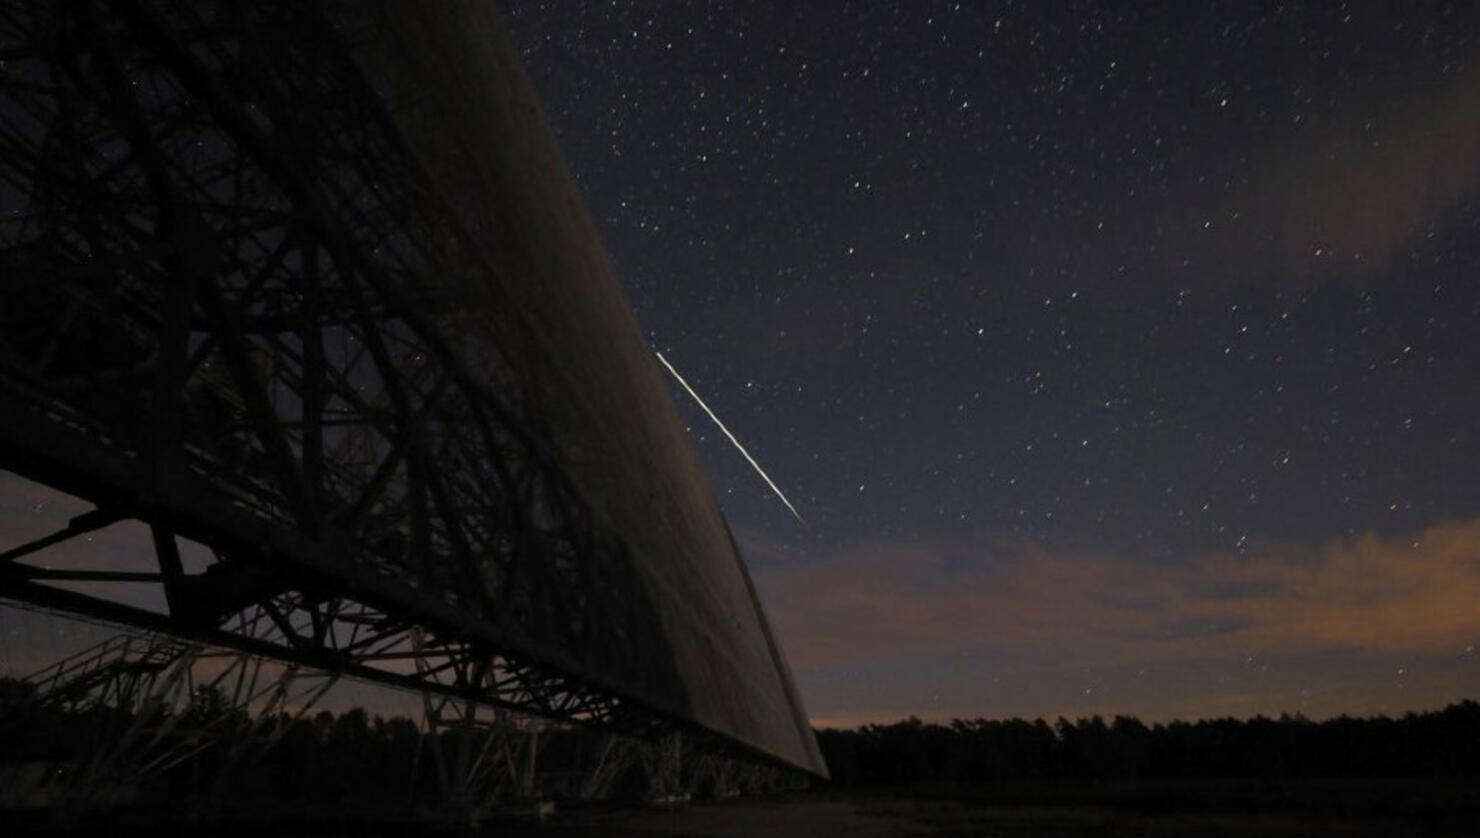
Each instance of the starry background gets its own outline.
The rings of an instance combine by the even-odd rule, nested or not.
[[[1136,714],[1144,718],[1404,712],[1480,696],[1480,203],[1480,4],[1411,1],[1390,3],[608,2],[504,0],[511,32],[646,334],[736,433],[807,520],[800,525],[683,391],[673,390],[817,725],[923,718]],[[102,637],[94,627],[0,611],[0,668],[14,675]],[[59,524],[80,510],[0,474],[0,523]],[[404,695],[382,709],[414,712]]]
[[[919,717],[1134,713],[1144,717],[1399,712],[1480,694],[1480,187],[1480,7],[1462,3],[599,3],[511,1],[504,5],[529,73],[647,335],[741,439],[807,519],[802,527],[683,392],[673,389],[818,724]]]

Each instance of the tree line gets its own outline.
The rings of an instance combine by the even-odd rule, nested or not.
[[[1314,721],[1296,715],[1146,724],[1130,716],[1048,721],[963,719],[929,724],[916,718],[847,730],[819,729],[816,736],[831,773],[831,787],[844,789],[931,783],[983,784],[1037,781],[1480,777],[1480,703],[1466,700],[1434,712]],[[197,754],[151,779],[141,791],[159,799],[221,795],[240,800],[268,800],[287,806],[340,801],[425,802],[442,796],[428,734],[411,719],[377,717],[361,709],[273,719],[270,747],[257,747],[264,724],[212,691],[201,691],[186,709],[176,735],[189,738],[208,730]],[[69,713],[41,706],[29,684],[0,678],[0,763],[67,762],[128,727],[128,715],[99,706]],[[600,756],[601,740],[580,730],[547,729],[539,735],[537,767],[542,794],[572,795],[578,780]],[[458,731],[445,731],[435,737],[444,754],[456,752]],[[527,760],[510,752],[511,766]],[[623,785],[641,788],[636,776]]]
[[[1394,778],[1480,776],[1480,704],[1467,699],[1438,711],[1366,718],[1339,717],[1321,722],[1288,715],[1241,720],[1230,718],[1148,725],[1133,717],[1117,716],[1107,723],[1101,716],[1073,721],[957,719],[943,725],[916,719],[849,730],[820,729],[816,734],[836,787],[926,783],[984,783],[1035,780],[1060,781],[1210,779]]]

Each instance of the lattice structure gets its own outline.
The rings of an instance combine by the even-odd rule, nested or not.
[[[799,774],[724,753],[703,743],[697,746],[688,742],[682,734],[676,733],[657,739],[639,739],[617,735],[607,736],[590,764],[584,767],[579,796],[586,800],[604,800],[636,792],[652,804],[679,805],[692,799],[712,800],[804,788],[806,783]],[[624,782],[635,784],[636,788],[622,788]]]
[[[73,824],[98,807],[130,802],[148,783],[210,750],[203,786],[176,815],[211,814],[235,793],[236,780],[244,779],[296,724],[308,716],[338,681],[338,675],[293,665],[276,665],[255,654],[212,648],[159,634],[123,633],[27,676],[23,699],[0,702],[0,731],[11,737],[32,723],[51,731],[63,717],[78,740],[59,753],[57,742],[47,743],[53,762],[26,765],[46,771],[6,772],[3,799],[14,805],[48,805],[62,824]],[[493,812],[543,814],[559,801],[642,800],[651,805],[680,806],[692,799],[718,799],[801,788],[799,774],[718,752],[712,743],[695,747],[677,732],[651,740],[579,728],[521,715],[475,700],[425,692],[422,735],[407,770],[412,795],[421,776],[434,775],[440,796],[429,811],[478,823]],[[541,745],[552,737],[563,740],[565,756],[550,759]],[[436,665],[430,658],[417,664],[424,669]]]
[[[62,531],[2,555],[0,594],[389,683],[476,698],[540,715],[589,720],[643,734],[664,720],[574,676],[587,649],[641,650],[640,637],[610,642],[610,626],[641,626],[601,613],[639,600],[615,555],[599,555],[580,505],[552,458],[540,422],[525,413],[505,360],[459,326],[471,316],[456,271],[479,260],[444,213],[347,54],[346,38],[307,4],[81,3],[0,8],[0,98],[0,263],[6,303],[0,313],[0,464],[99,504]],[[127,517],[149,522],[158,552],[158,572],[50,571],[20,561],[35,551]],[[170,613],[151,614],[46,584],[60,581],[151,582],[163,586]],[[217,560],[204,575],[184,575],[175,538],[182,533],[213,548]],[[483,640],[517,636],[544,655],[515,657]],[[419,670],[406,664],[416,654],[439,662]],[[411,627],[423,632],[420,651],[412,650]]]
[[[537,720],[516,715],[473,699],[423,692],[423,714],[429,758],[446,802],[469,811],[475,816],[499,802],[515,798],[536,799],[535,771],[539,750],[540,725]],[[434,659],[417,658],[418,667],[425,671],[436,666]]]
[[[0,6],[0,462],[0,467],[94,504],[62,529],[28,543],[0,546],[0,597],[470,703],[653,739],[683,729],[687,740],[735,755],[824,772],[802,710],[728,532],[689,455],[664,462],[637,492],[622,482],[652,457],[669,457],[682,433],[670,405],[658,420],[628,404],[614,433],[599,417],[612,375],[572,381],[569,368],[625,328],[619,379],[636,369],[641,345],[607,271],[561,286],[576,299],[594,287],[599,304],[540,304],[546,290],[504,281],[565,241],[595,242],[581,229],[505,251],[499,236],[520,237],[483,212],[498,185],[568,207],[562,192],[484,173],[474,199],[446,187],[454,154],[426,155],[442,139],[414,126],[425,91],[386,54],[410,48],[430,67],[438,43],[391,46],[381,3],[247,3],[174,0],[84,0]],[[143,521],[153,538],[153,565],[121,570],[107,561],[59,570],[45,566],[46,549],[126,520]],[[151,611],[98,592],[117,583],[154,586],[166,607]],[[593,342],[544,334],[563,316],[611,328]],[[202,544],[212,559],[203,572],[186,572],[181,543]],[[648,400],[662,388],[655,374],[620,385]],[[529,140],[522,123],[484,132],[516,144]],[[604,460],[591,447],[641,441]]]
[[[64,767],[34,779],[45,788],[11,790],[17,798],[50,799],[59,815],[76,818],[98,804],[122,802],[151,780],[229,739],[234,744],[219,760],[212,795],[223,794],[233,769],[270,749],[293,722],[311,710],[338,679],[335,674],[265,664],[262,658],[245,653],[210,649],[166,636],[124,633],[58,662],[24,679],[33,697],[19,705],[0,708],[0,725],[24,726],[33,718],[65,718],[81,728],[71,762]]]

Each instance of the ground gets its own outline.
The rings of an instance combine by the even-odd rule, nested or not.
[[[313,812],[243,812],[229,819],[195,820],[176,813],[116,812],[63,827],[45,813],[0,812],[0,834],[64,836],[68,838],[106,834],[129,838],[194,837],[201,836],[324,838],[600,838],[738,838],[743,835],[776,838],[927,838],[942,836],[1016,838],[1288,838],[1330,835],[1337,838],[1403,838],[1480,836],[1480,785],[1469,778],[1432,781],[1336,781],[1269,784],[1219,781],[933,786],[866,793],[827,791],[696,803],[673,809],[604,806],[563,808],[540,824],[525,810],[509,810],[473,829],[455,812],[410,814],[329,807]]]
[[[895,796],[850,796],[829,794],[693,805],[673,811],[625,810],[561,818],[532,833],[573,838],[601,835],[616,838],[645,838],[661,836],[693,836],[699,838],[760,835],[805,838],[907,838],[911,836],[1001,836],[1005,838],[1121,838],[1199,838],[1280,838],[1298,836],[1340,836],[1344,838],[1403,838],[1407,836],[1455,836],[1480,834],[1464,825],[1466,820],[1441,814],[1425,817],[1375,817],[1346,814],[1147,812],[1076,806],[983,806],[978,800]]]

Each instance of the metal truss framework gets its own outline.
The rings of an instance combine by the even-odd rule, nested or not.
[[[216,648],[152,632],[124,632],[27,676],[31,698],[0,706],[0,725],[26,725],[32,713],[67,717],[80,727],[80,749],[64,771],[52,771],[8,791],[15,799],[50,800],[59,824],[75,824],[97,808],[122,802],[151,780],[208,750],[217,750],[204,796],[190,802],[192,813],[204,816],[229,795],[233,779],[252,768],[297,722],[307,717],[340,680],[339,674],[304,666],[271,664],[253,653]],[[423,731],[409,773],[409,791],[423,772],[434,772],[442,796],[439,810],[476,822],[512,804],[534,805],[542,818],[541,800],[555,799],[596,801],[640,795],[651,805],[679,806],[695,798],[715,800],[801,788],[799,773],[728,756],[701,740],[696,744],[677,731],[652,739],[564,726],[473,700],[423,692]],[[542,748],[545,736],[573,733],[589,742],[575,765],[545,765]],[[431,657],[417,666],[435,666]]]
[[[78,818],[93,806],[114,802],[155,777],[213,747],[230,733],[233,745],[220,763],[211,796],[223,795],[232,770],[251,763],[276,744],[292,723],[307,714],[338,680],[338,675],[294,666],[264,667],[263,658],[246,653],[220,650],[166,636],[126,632],[30,675],[25,681],[34,689],[34,701],[4,709],[6,724],[25,724],[29,713],[59,713],[84,727],[77,761],[67,771],[40,778],[48,787],[21,791],[58,801],[57,815]]]
[[[533,802],[552,797],[596,802],[639,795],[650,805],[678,807],[696,798],[719,800],[737,796],[801,789],[806,783],[798,773],[721,754],[701,740],[697,745],[677,731],[652,740],[610,733],[600,735],[592,752],[575,767],[575,784],[549,786],[552,768],[542,757],[542,726],[538,721],[445,699],[427,702],[425,713],[428,749],[446,803],[467,812],[474,820],[511,801]],[[418,762],[426,761],[419,751]]]
[[[0,5],[0,454],[0,466],[96,505],[59,531],[29,543],[0,547],[0,596],[325,671],[651,739],[681,727],[669,714],[582,674],[591,649],[638,668],[651,645],[633,611],[642,607],[620,547],[600,542],[553,454],[548,429],[526,409],[520,359],[499,356],[476,337],[479,319],[499,305],[476,274],[495,271],[435,194],[386,113],[388,95],[372,89],[353,61],[357,3],[324,16],[325,3],[80,2]],[[35,561],[45,549],[124,520],[141,520],[152,533],[155,568],[49,570]],[[119,603],[78,583],[143,583],[158,586],[168,607],[159,612]],[[206,546],[214,559],[204,573],[185,573],[180,539]]]
[[[733,758],[675,732],[658,739],[639,739],[614,735],[607,737],[599,756],[584,774],[579,797],[588,800],[610,799],[625,773],[636,771],[641,778],[649,803],[679,805],[693,798],[724,799],[744,794],[761,794],[805,788],[805,779],[797,773],[753,761]]]
[[[464,809],[475,820],[494,806],[512,799],[533,800],[538,798],[536,770],[540,749],[540,725],[537,721],[472,701],[423,693],[423,721],[427,735],[424,740],[445,804]],[[419,749],[413,777],[424,760]]]

